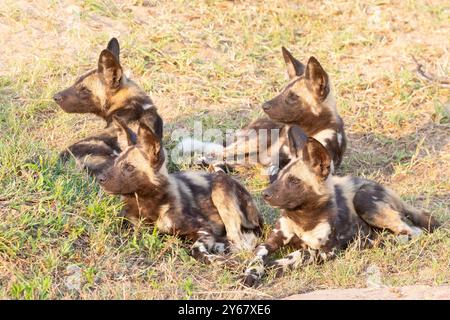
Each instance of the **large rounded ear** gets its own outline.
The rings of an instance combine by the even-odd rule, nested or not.
[[[118,40],[114,37],[109,41],[106,49],[110,51],[114,55],[118,62],[119,61],[120,63],[120,46]]]
[[[294,58],[290,52],[284,47],[282,47],[282,51],[283,55],[287,68],[288,75],[290,79],[294,78],[294,77],[303,75],[305,71],[305,67],[301,62]]]
[[[318,141],[312,137],[308,137],[308,140],[302,152],[303,160],[306,164],[308,164],[315,174],[319,177],[324,180],[327,178],[330,173],[331,162],[331,158],[326,148]]]
[[[113,88],[117,88],[119,87],[123,72],[119,61],[111,51],[106,49],[101,52],[98,63],[98,70],[99,74],[103,77],[103,79],[108,87]]]
[[[152,163],[157,163],[159,160],[162,147],[162,142],[160,138],[145,124],[142,121],[139,125],[137,136],[137,143],[144,151],[149,157]]]
[[[288,130],[288,142],[291,156],[293,156],[297,158],[301,156],[302,155],[302,151],[306,143],[307,143],[308,137],[304,131],[298,126],[291,126]]]
[[[306,81],[308,88],[315,96],[318,100],[323,100],[327,97],[330,90],[329,78],[328,75],[322,67],[316,58],[312,57],[311,56],[307,64],[305,73]]]
[[[118,130],[117,135],[118,144],[120,148],[122,151],[126,149],[129,146],[133,145],[135,140],[134,134],[124,121],[120,118],[116,116],[113,116],[113,123],[117,130]]]

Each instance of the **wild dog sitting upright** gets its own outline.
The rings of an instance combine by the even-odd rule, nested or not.
[[[310,57],[306,66],[299,61],[295,59],[289,51],[283,47],[282,50],[284,59],[286,63],[290,81],[280,94],[263,104],[262,108],[269,118],[277,123],[281,123],[287,125],[297,125],[309,136],[317,140],[327,149],[331,156],[331,169],[334,173],[334,167],[338,167],[342,163],[342,158],[346,148],[346,139],[343,122],[337,111],[336,104],[329,77],[316,58]]]
[[[259,279],[264,273],[264,266],[269,265],[282,267],[295,266],[308,262],[324,260],[333,256],[336,250],[344,249],[348,244],[359,236],[370,239],[372,229],[386,229],[398,234],[414,235],[422,231],[418,227],[431,231],[438,226],[437,221],[426,212],[416,209],[404,202],[391,190],[373,181],[350,176],[340,177],[330,175],[331,158],[327,150],[316,140],[305,135],[299,127],[292,127],[289,131],[290,150],[294,157],[288,165],[281,171],[277,180],[262,193],[265,201],[274,207],[281,209],[281,215],[267,241],[256,248],[256,258],[246,272],[245,282],[250,285]],[[284,245],[290,245],[299,250],[292,253],[285,258],[269,263],[268,259],[269,255]],[[406,218],[410,219],[413,225],[406,224]]]
[[[286,133],[289,127],[293,125],[300,126],[307,135],[313,137],[324,145],[332,157],[332,171],[341,164],[342,158],[346,148],[346,139],[343,122],[336,109],[336,104],[329,77],[318,61],[311,56],[306,66],[294,58],[289,51],[282,47],[282,53],[285,60],[290,81],[277,96],[263,104],[262,108],[269,117],[257,119],[238,133],[235,142],[225,147],[218,145],[213,148],[213,144],[208,144],[208,149],[213,149],[215,154],[221,154],[226,164],[230,165],[226,160],[235,158],[244,159],[244,164],[254,161],[249,156],[257,153],[256,162],[270,168],[269,172],[275,174],[271,177],[271,181],[275,180],[277,171],[288,163],[291,156],[289,152]],[[190,139],[184,139],[180,145],[185,151],[205,151],[206,144]],[[262,148],[260,137],[267,132],[267,153]],[[223,170],[223,165],[220,161],[214,164],[217,170]],[[274,140],[271,134],[271,132],[279,132],[278,139]],[[277,155],[276,159],[279,163],[274,163],[274,158],[265,156],[268,154]],[[243,163],[235,163],[239,165]]]
[[[193,249],[193,255],[198,258],[208,260],[212,257],[207,253],[221,248],[225,244],[229,242],[233,248],[254,248],[257,236],[261,234],[263,220],[250,195],[244,187],[232,178],[222,173],[210,174],[203,172],[184,172],[168,175],[165,160],[165,154],[160,137],[154,133],[146,124],[141,123],[136,136],[120,118],[114,118],[119,132],[119,141],[122,151],[115,161],[113,166],[106,169],[104,174],[99,175],[98,179],[102,187],[108,192],[115,194],[134,194],[137,198],[137,207],[125,214],[133,223],[141,219],[156,225],[161,232],[183,236],[195,242]]]
[[[150,97],[143,92],[136,84],[125,76],[119,59],[120,47],[117,39],[113,38],[109,41],[106,49],[101,51],[97,68],[86,73],[76,80],[72,86],[54,95],[55,102],[65,111],[69,113],[92,113],[106,120],[106,129],[95,135],[82,140],[70,146],[60,156],[66,160],[71,154],[85,167],[92,173],[96,174],[112,163],[116,153],[121,151],[117,143],[116,130],[111,124],[113,116],[118,116],[129,125],[134,127],[143,118],[159,137],[162,137],[163,123]]]

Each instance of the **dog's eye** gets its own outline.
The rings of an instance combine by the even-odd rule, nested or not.
[[[287,103],[295,103],[299,98],[300,97],[296,94],[292,92],[290,92],[287,97],[286,100]]]
[[[135,169],[136,168],[132,165],[128,163],[124,163],[123,167],[125,171],[126,170],[128,172],[133,172]]]
[[[79,88],[79,92],[84,95],[86,95],[90,93],[90,91],[87,87],[83,86]]]
[[[289,177],[289,180],[288,180],[291,185],[299,185],[301,181],[298,179],[294,177]]]

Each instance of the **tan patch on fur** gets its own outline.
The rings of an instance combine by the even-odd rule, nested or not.
[[[328,95],[324,101],[322,101],[321,105],[325,107],[331,111],[335,118],[337,118],[338,115],[337,110],[336,99],[335,99],[333,86],[331,85],[331,81],[329,78],[329,82],[330,90]]]
[[[95,72],[83,79],[82,84],[83,85],[87,87],[92,93],[94,96],[100,100],[101,109],[103,109],[107,99],[106,93],[106,89],[104,85],[98,76],[97,72]]]
[[[313,189],[316,194],[320,195],[324,195],[330,192],[328,189],[323,183],[319,181],[318,177],[313,173],[308,165],[304,163],[300,158],[296,160],[286,168],[288,172],[308,185]]]
[[[225,226],[227,237],[234,245],[238,246],[243,243],[243,236],[241,230],[243,215],[239,207],[238,200],[234,194],[230,199],[230,191],[224,189],[220,187],[217,187],[212,190],[211,198],[219,213]]]
[[[122,80],[124,81],[123,86],[118,92],[111,96],[110,95],[109,104],[109,110],[107,110],[108,114],[110,114],[116,110],[120,108],[124,107],[125,103],[130,97],[134,97],[138,96],[145,95],[140,88],[138,88],[133,82],[126,80]]]
[[[76,159],[77,166],[83,167],[87,166],[88,167],[94,167],[98,165],[104,164],[106,159],[105,160],[105,156],[97,155],[88,155],[81,159]]]
[[[159,209],[158,218],[156,222],[156,225],[160,231],[168,233],[172,232],[174,228],[174,224],[170,216],[169,215],[170,206],[171,205],[167,204],[162,206]]]
[[[305,79],[303,78],[298,81],[294,84],[290,90],[296,94],[310,107],[310,111],[315,115],[319,115],[322,110],[322,105],[317,102],[313,95],[308,89],[306,85]]]
[[[401,213],[397,211],[392,209],[389,205],[383,202],[376,202],[378,209],[379,213],[373,216],[373,222],[379,227],[388,229],[392,231],[396,234],[404,234],[413,235],[414,232],[409,225],[408,225],[401,219],[402,215]]]

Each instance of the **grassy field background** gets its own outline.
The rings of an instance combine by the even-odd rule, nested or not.
[[[106,0],[70,1],[20,1],[5,0],[0,8],[0,298],[24,299],[97,298],[276,298],[317,289],[330,288],[364,287],[373,283],[389,286],[417,284],[442,285],[450,282],[449,202],[450,198],[450,112],[449,89],[420,79],[415,72],[414,55],[429,71],[443,77],[450,74],[450,7],[443,1],[274,1],[267,3],[252,1],[113,1]],[[335,88],[338,107],[346,125],[350,145],[339,173],[364,176],[389,185],[411,204],[429,209],[444,225],[439,231],[404,243],[393,238],[383,246],[361,252],[351,248],[332,261],[321,266],[309,266],[277,278],[271,273],[258,289],[245,288],[237,280],[246,265],[247,253],[237,256],[243,267],[232,270],[199,264],[188,255],[188,246],[174,237],[162,237],[150,229],[124,230],[117,215],[121,205],[117,198],[107,195],[72,163],[64,166],[58,163],[58,153],[66,146],[102,128],[105,124],[93,117],[66,114],[50,99],[55,92],[70,85],[78,75],[96,66],[99,53],[112,35],[118,37],[122,47],[121,63],[153,99],[165,121],[165,133],[177,128],[191,128],[195,120],[201,119],[205,128],[239,128],[263,114],[260,105],[275,94],[288,81],[280,49],[283,44],[299,59],[305,62],[310,55],[317,57],[330,75]],[[266,183],[256,170],[240,172],[239,177],[253,193],[268,222],[272,222],[277,213],[261,201],[260,194]]]

